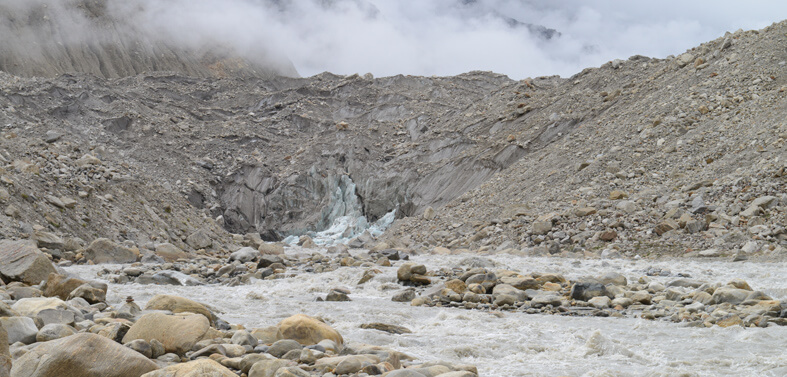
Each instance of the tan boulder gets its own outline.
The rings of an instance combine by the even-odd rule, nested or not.
[[[158,365],[135,351],[101,336],[89,333],[82,333],[56,340],[42,343],[16,360],[11,371],[11,376],[16,377],[138,377],[148,372],[158,369]]]
[[[17,301],[11,308],[23,316],[35,317],[40,311],[47,309],[67,309],[67,306],[64,301],[56,297],[47,298],[41,297],[35,297],[31,298],[24,298]]]
[[[67,300],[71,292],[78,287],[87,282],[77,278],[62,275],[55,273],[50,273],[43,289],[44,296],[49,297],[57,297],[63,300]]]
[[[0,377],[9,377],[12,364],[12,359],[10,355],[9,348],[8,334],[2,324],[0,324]]]
[[[251,377],[274,377],[279,369],[297,365],[293,361],[280,359],[276,359],[274,360],[262,360],[257,362],[253,365],[249,371],[248,376]]]
[[[85,299],[88,303],[93,304],[106,301],[106,289],[101,289],[93,286],[87,283],[78,287],[72,291],[68,298],[69,300],[77,297]]]
[[[155,295],[146,305],[144,310],[167,310],[173,313],[193,313],[203,315],[213,324],[214,320],[213,314],[203,305],[190,299],[178,296],[170,295]]]
[[[311,345],[319,343],[322,339],[328,339],[333,341],[340,345],[343,344],[343,338],[334,328],[315,318],[302,314],[298,314],[282,320],[278,325],[282,339],[290,339],[295,340],[304,345]]]
[[[271,344],[282,338],[281,333],[279,327],[275,326],[271,326],[264,328],[256,328],[251,331],[251,335],[259,341],[264,344]]]
[[[149,342],[154,339],[162,343],[166,351],[182,355],[191,350],[194,345],[199,341],[204,339],[209,334],[210,324],[208,320],[202,315],[194,314],[171,315],[160,313],[151,313],[141,316],[127,332],[122,341],[123,344],[139,339]]]
[[[234,373],[214,360],[208,359],[202,359],[180,364],[172,365],[165,368],[144,374],[142,377],[228,377],[238,377]]]
[[[4,240],[0,242],[0,278],[6,282],[17,281],[23,282],[29,285],[35,285],[47,279],[50,273],[56,273],[54,266],[44,253],[37,248],[34,243],[23,241],[14,241]]]
[[[85,258],[90,261],[97,264],[108,263],[132,263],[136,262],[140,254],[138,250],[129,248],[115,243],[105,238],[100,238],[95,240],[85,249],[84,254]]]
[[[188,254],[181,249],[174,245],[170,243],[164,243],[156,245],[155,250],[155,254],[163,259],[167,262],[174,262],[180,259],[184,258],[188,258]]]

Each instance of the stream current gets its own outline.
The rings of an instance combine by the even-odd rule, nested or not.
[[[200,301],[216,309],[220,317],[231,323],[239,323],[248,328],[270,326],[291,315],[301,313],[322,317],[342,334],[347,343],[359,342],[389,347],[406,353],[422,361],[438,360],[477,365],[482,376],[787,376],[787,327],[750,328],[734,327],[691,328],[668,322],[628,318],[571,317],[513,312],[487,312],[452,308],[418,307],[391,301],[392,294],[402,288],[396,281],[396,267],[380,267],[384,272],[362,286],[355,285],[365,269],[344,267],[335,271],[317,274],[300,272],[295,277],[270,280],[255,280],[252,284],[234,287],[218,286],[109,285],[107,302],[119,307],[127,296],[133,296],[141,307],[156,294],[174,294]],[[660,270],[673,276],[650,276],[654,280],[668,282],[680,274],[704,281],[725,283],[734,278],[743,278],[756,290],[761,290],[775,299],[785,299],[787,295],[787,280],[782,278],[787,263],[769,263],[685,260],[654,261],[609,259],[605,260],[584,260],[496,255],[485,257],[494,261],[496,269],[508,269],[525,273],[533,271],[559,273],[570,279],[616,271],[635,281],[649,270]],[[470,255],[436,256],[412,256],[412,261],[424,264],[430,269],[462,265]],[[361,329],[360,324],[379,322],[406,326],[413,334],[394,335],[374,330]],[[316,297],[324,297],[334,286],[351,289],[351,302],[318,302]],[[74,266],[66,269],[84,278],[94,278],[100,269],[121,266]],[[315,251],[289,247],[287,253],[310,253]]]

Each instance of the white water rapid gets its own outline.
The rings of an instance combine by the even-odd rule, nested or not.
[[[362,286],[355,285],[365,269],[344,267],[335,271],[317,274],[300,272],[293,278],[255,281],[245,286],[200,286],[110,285],[107,301],[119,307],[127,296],[133,296],[141,306],[158,293],[175,294],[203,302],[218,310],[221,317],[231,323],[239,323],[249,328],[273,325],[292,314],[301,313],[323,317],[342,334],[347,342],[359,342],[390,347],[405,352],[423,361],[438,360],[477,365],[482,376],[787,376],[787,327],[749,328],[737,327],[687,328],[674,323],[631,318],[570,317],[514,312],[494,313],[451,308],[417,307],[391,301],[392,294],[403,287],[396,282],[396,267],[380,267],[384,272]],[[734,278],[743,278],[755,289],[761,290],[779,300],[787,297],[787,279],[783,279],[786,263],[769,263],[680,260],[655,261],[601,260],[584,260],[497,255],[487,257],[495,262],[495,267],[528,273],[532,271],[562,273],[567,279],[613,271],[622,273],[630,280],[637,280],[650,268],[670,271],[673,277],[650,277],[666,283],[680,273],[704,281],[725,283]],[[411,259],[432,269],[462,265],[462,260],[470,255],[442,256],[423,255]],[[413,334],[397,335],[358,328],[362,323],[379,322],[406,326]],[[351,302],[317,302],[316,297],[324,297],[333,287],[345,287],[351,290]],[[66,269],[85,278],[94,278],[102,266],[74,266]],[[287,253],[310,253],[315,251],[289,247]]]

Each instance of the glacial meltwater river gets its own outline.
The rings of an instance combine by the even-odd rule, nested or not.
[[[335,271],[317,274],[301,272],[294,278],[255,281],[251,284],[236,287],[218,286],[200,286],[194,287],[132,284],[124,285],[110,284],[108,302],[119,307],[126,296],[133,296],[141,307],[154,295],[163,293],[184,296],[207,304],[220,311],[219,316],[231,323],[239,323],[249,328],[273,325],[292,314],[303,313],[324,318],[342,334],[346,342],[360,342],[397,349],[423,361],[436,360],[477,365],[481,376],[787,376],[787,327],[749,328],[737,327],[688,328],[674,323],[630,318],[567,317],[554,315],[530,315],[519,312],[493,313],[450,308],[418,307],[391,301],[392,295],[402,287],[396,283],[396,267],[380,268],[385,272],[362,286],[355,285],[365,269],[344,267]],[[766,263],[686,260],[680,259],[663,261],[585,260],[498,255],[486,257],[496,262],[496,268],[523,272],[561,273],[568,278],[597,275],[616,270],[635,282],[649,268],[658,268],[704,281],[725,283],[734,278],[743,278],[756,290],[761,290],[775,299],[784,299],[787,294],[786,263]],[[440,256],[424,255],[411,258],[431,269],[456,266],[469,255]],[[406,326],[413,334],[397,335],[358,328],[362,323],[379,322]],[[351,302],[317,302],[316,297],[324,297],[333,287],[345,287],[351,290]],[[102,267],[113,269],[120,266],[74,266],[66,269],[85,278],[94,278]],[[666,282],[676,277],[650,277],[655,280]],[[295,248],[287,252],[304,252]]]

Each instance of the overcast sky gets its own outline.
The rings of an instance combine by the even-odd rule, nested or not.
[[[292,61],[301,75],[308,76],[325,71],[344,74],[372,72],[375,76],[402,74],[425,75],[452,75],[473,70],[489,70],[505,74],[515,79],[555,74],[569,76],[587,67],[600,65],[615,58],[625,59],[636,54],[662,58],[685,50],[738,29],[759,29],[787,17],[787,0],[661,0],[655,1],[593,0],[206,0],[117,0],[114,7],[128,11],[132,6],[139,25],[146,25],[157,36],[177,39],[183,42],[201,44],[207,39],[236,47],[240,51],[264,48],[272,55],[284,55]],[[510,19],[557,30],[561,35],[548,39],[538,36],[525,27],[511,27]],[[138,14],[140,1],[144,6],[143,15]]]

